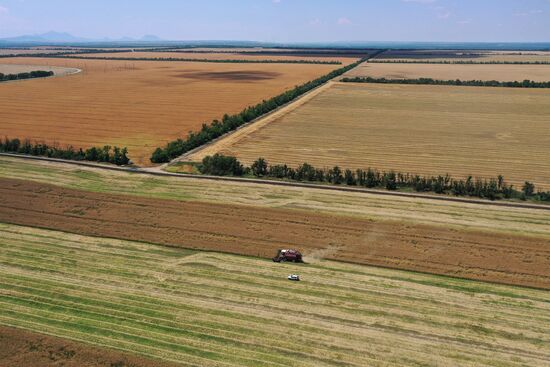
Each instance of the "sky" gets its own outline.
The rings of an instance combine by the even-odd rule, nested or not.
[[[97,39],[103,38],[138,37],[151,34],[167,40],[243,40],[273,42],[397,41],[458,42],[550,42],[550,0],[146,0],[0,0],[0,38],[53,31],[70,33],[76,36]]]

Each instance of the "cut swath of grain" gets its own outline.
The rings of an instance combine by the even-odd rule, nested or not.
[[[550,65],[481,65],[459,64],[408,64],[376,63],[364,63],[344,75],[347,77],[366,77],[396,79],[406,79],[429,78],[441,80],[454,80],[459,79],[464,81],[475,80],[495,80],[504,82],[530,80],[542,82],[550,81]]]
[[[359,366],[446,365],[483,366],[500,363],[512,366],[544,366],[550,359],[548,317],[550,298],[547,292],[324,261],[298,267],[259,259],[212,253],[201,253],[131,242],[71,235],[65,233],[0,224],[0,324],[12,326],[182,364],[206,366]],[[289,272],[300,272],[303,282],[291,284],[285,279]]]
[[[372,167],[381,170],[393,170],[424,175],[451,175],[456,178],[464,178],[469,175],[495,179],[499,174],[519,188],[526,180],[534,182],[541,189],[550,189],[550,162],[548,158],[550,142],[550,90],[532,90],[512,88],[424,86],[336,83],[286,114],[258,128],[254,124],[186,158],[199,161],[207,154],[218,152],[235,156],[248,165],[261,156],[270,162],[297,166],[305,162],[321,167],[338,166],[351,169]]]
[[[0,136],[24,138],[63,145],[70,144],[77,148],[108,145],[127,146],[132,160],[139,164],[149,164],[151,152],[170,141],[187,136],[188,132],[199,130],[202,124],[221,118],[226,113],[236,113],[247,107],[279,94],[298,85],[324,75],[341,66],[337,65],[283,64],[224,64],[164,62],[144,62],[26,58],[9,58],[1,61],[8,64],[48,65],[83,69],[82,73],[70,77],[36,80],[31,83],[5,83],[0,86],[0,108],[3,112],[0,122]]]

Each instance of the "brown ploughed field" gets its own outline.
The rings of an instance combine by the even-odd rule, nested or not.
[[[321,76],[341,66],[336,65],[286,64],[249,64],[170,62],[153,61],[149,62],[138,62],[103,60],[82,60],[39,58],[11,58],[2,60],[2,64],[46,65],[83,69],[81,73],[66,78],[47,78],[26,83],[5,83],[0,86],[0,108],[2,112],[0,123],[0,136],[43,141],[86,148],[92,146],[115,145],[128,147],[130,157],[137,165],[149,164],[150,155],[156,148],[199,129],[203,123],[210,123],[213,119],[220,118],[226,113],[236,113],[247,107],[279,94],[293,87]]]
[[[406,79],[429,78],[440,80],[454,80],[459,79],[463,81],[474,80],[495,80],[504,82],[530,80],[542,82],[550,81],[550,65],[523,65],[505,64],[501,65],[487,64],[426,64],[370,63],[367,62],[362,64],[344,75],[347,77],[366,77],[396,79]]]
[[[42,367],[156,367],[174,367],[178,365],[164,361],[156,361],[132,354],[93,346],[87,344],[10,327],[0,326],[0,367],[27,367],[31,366]]]
[[[550,242],[548,238],[508,233],[501,233],[472,229],[459,229],[455,227],[412,223],[404,221],[388,221],[330,215],[310,211],[181,201],[81,191],[42,183],[2,178],[0,182],[0,198],[3,204],[0,213],[0,222],[52,229],[93,236],[134,240],[187,248],[217,251],[272,258],[278,248],[295,247],[310,255],[318,254],[327,259],[425,272],[494,282],[550,289]]]

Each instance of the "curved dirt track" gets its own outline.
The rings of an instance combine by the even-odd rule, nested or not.
[[[310,260],[319,257],[349,262],[424,272],[501,283],[550,289],[550,240],[541,238],[476,231],[470,231],[444,227],[343,217],[296,210],[257,208],[245,206],[186,202],[119,195],[93,193],[12,179],[0,179],[0,198],[3,204],[0,210],[0,222],[47,228],[87,235],[142,241],[180,247],[226,252],[271,258],[278,248],[295,247],[303,250]]]
[[[47,335],[39,334],[10,327],[0,326],[0,367],[27,367],[31,366],[48,367],[153,367],[175,367],[177,364],[153,360],[109,349],[96,347],[81,343]]]
[[[186,179],[215,181],[226,182],[237,182],[247,184],[254,184],[316,189],[331,191],[350,192],[372,194],[376,195],[424,199],[462,203],[513,208],[518,208],[544,210],[550,211],[550,205],[544,204],[534,204],[521,202],[501,201],[492,201],[484,199],[478,199],[467,197],[459,197],[444,195],[428,194],[404,192],[400,192],[378,189],[371,189],[360,187],[328,185],[300,182],[278,181],[258,178],[258,179],[227,176],[216,176],[189,174],[170,173],[162,170],[162,166],[143,168],[124,167],[97,163],[93,162],[73,161],[46,157],[25,155],[9,153],[0,153],[0,157],[5,157],[14,158],[31,161],[47,162],[61,165],[86,167],[109,171],[128,172],[135,174],[170,177],[186,180]]]

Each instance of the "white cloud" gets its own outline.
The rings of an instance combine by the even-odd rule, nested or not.
[[[352,24],[351,20],[346,17],[342,17],[337,20],[337,24],[342,25],[348,25]]]
[[[434,3],[438,0],[402,0],[402,2],[413,3],[415,3],[428,4]]]
[[[517,12],[513,14],[514,16],[521,17],[527,16],[540,14],[544,12],[543,10],[537,9],[536,10],[532,10],[524,12]]]
[[[281,3],[282,0],[272,0],[272,1],[274,4],[278,4]]]
[[[447,19],[451,16],[451,12],[449,11],[443,11],[445,12],[441,12],[436,16],[440,19]]]
[[[463,20],[457,21],[457,24],[462,25],[470,24],[472,22],[471,19],[466,19],[468,20]]]
[[[309,21],[309,25],[314,26],[320,25],[321,24],[321,20],[319,18],[315,18]]]
[[[9,9],[5,7],[0,5],[0,14],[7,14],[9,11]]]

